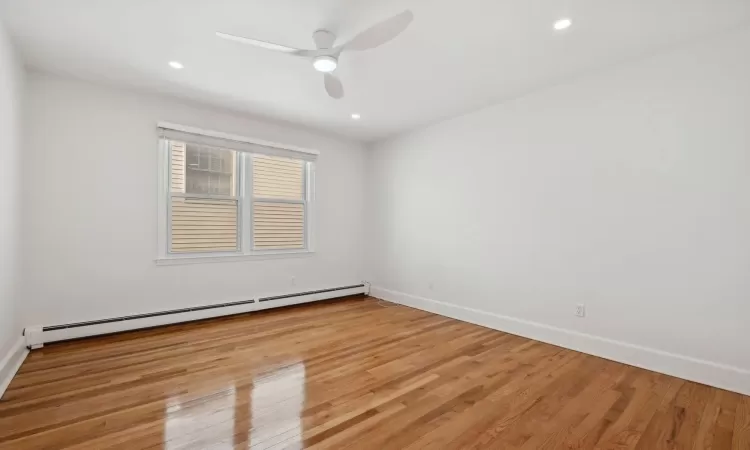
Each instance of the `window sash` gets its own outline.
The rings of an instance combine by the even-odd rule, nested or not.
[[[254,156],[267,156],[269,155],[252,153],[245,156],[247,160],[245,172],[249,174],[247,186],[249,196],[250,222],[248,237],[249,235],[249,252],[258,252],[262,253],[271,252],[292,252],[309,251],[310,247],[309,236],[309,199],[310,201],[308,182],[311,162],[302,160],[302,170],[301,185],[302,200],[284,198],[264,197],[258,197],[254,196],[253,181],[252,177],[254,172],[252,160]],[[254,233],[255,225],[253,214],[255,210],[255,203],[273,203],[296,204],[302,205],[303,211],[303,245],[299,248],[258,248],[255,244],[255,237]]]
[[[242,250],[241,237],[243,233],[242,208],[241,196],[237,195],[197,194],[187,192],[187,178],[184,178],[185,192],[172,192],[171,181],[167,189],[166,208],[167,227],[166,232],[166,254],[172,256],[186,256],[200,254],[232,255],[241,254]],[[188,252],[178,251],[174,248],[174,225],[172,221],[174,213],[173,198],[204,200],[221,200],[232,201],[236,202],[235,241],[236,245],[234,250],[226,250],[211,248],[200,250],[194,249]],[[239,194],[242,168],[241,162],[241,153],[235,151],[234,158],[237,169],[234,175],[234,192]],[[167,154],[167,169],[168,179],[171,179],[173,169],[172,165],[173,155],[171,143],[176,140],[164,139],[164,148]],[[176,141],[185,143],[184,168],[186,172],[182,175],[187,177],[187,144],[196,144],[188,141]],[[207,155],[210,161],[212,155]],[[204,155],[199,154],[199,158]]]
[[[296,204],[302,206],[302,247],[286,247],[282,246],[274,247],[262,247],[256,246],[254,233],[255,231],[255,223],[254,221],[250,227],[252,251],[263,253],[271,251],[276,252],[296,252],[305,251],[308,249],[307,236],[307,203],[300,201],[292,201],[280,202],[273,201],[265,203],[275,204],[273,203]],[[261,203],[262,201],[257,198],[254,202]]]
[[[167,254],[172,255],[211,254],[222,254],[224,255],[237,254],[241,252],[241,243],[242,225],[241,220],[242,216],[240,199],[238,197],[209,195],[181,194],[169,193],[167,201]],[[190,251],[178,251],[173,248],[174,240],[174,224],[171,222],[174,214],[174,204],[172,200],[176,198],[203,200],[214,200],[233,201],[236,205],[235,236],[235,250],[221,250],[214,248],[208,248],[204,250],[194,249]],[[193,226],[201,226],[196,224]]]

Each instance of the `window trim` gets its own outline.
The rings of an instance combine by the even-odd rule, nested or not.
[[[304,238],[305,248],[299,249],[253,250],[253,241],[252,211],[254,199],[252,193],[252,154],[265,154],[261,152],[245,152],[236,150],[238,173],[237,179],[238,223],[238,251],[213,251],[186,253],[170,253],[171,231],[169,213],[172,194],[170,188],[171,159],[169,149],[169,138],[159,134],[158,139],[157,181],[158,185],[157,219],[158,227],[158,249],[155,261],[157,265],[169,265],[182,264],[287,258],[296,258],[310,256],[315,253],[313,222],[315,207],[314,183],[315,171],[315,160],[301,159],[304,164],[304,201],[290,201],[305,206]],[[317,151],[267,142],[219,132],[214,132],[159,122],[157,128],[166,128],[193,134],[255,144],[312,155],[319,155]],[[235,200],[235,197],[216,196],[223,198]],[[275,202],[284,201],[277,199],[268,199]],[[190,194],[177,194],[183,196]]]
[[[305,156],[315,158],[321,154],[318,150],[263,140],[221,132],[174,124],[166,122],[157,122],[157,129],[162,129],[190,134],[197,136],[222,140],[231,143],[249,144],[268,148],[271,155],[274,150],[280,150],[287,153],[292,152]],[[240,151],[245,151],[231,146],[225,147]]]

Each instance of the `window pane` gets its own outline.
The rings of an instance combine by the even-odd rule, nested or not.
[[[238,247],[237,236],[238,226],[237,215],[239,203],[235,200],[223,200],[186,198],[173,196],[171,200],[170,220],[171,224],[171,252],[176,253],[218,251],[236,251]]]
[[[254,248],[259,249],[301,249],[305,247],[304,240],[304,205],[297,203],[254,202],[253,215],[253,228]]]
[[[299,160],[258,155],[253,155],[253,196],[257,198],[273,198],[295,200],[304,200],[304,190],[303,186],[304,176],[304,162]]]
[[[236,151],[179,142],[171,141],[171,168],[172,192],[201,195],[202,194],[232,196],[236,196]]]

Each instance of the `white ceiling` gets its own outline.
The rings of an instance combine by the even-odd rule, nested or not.
[[[586,71],[657,52],[675,45],[750,22],[750,0],[231,0],[0,0],[0,15],[30,66],[89,79],[146,88],[368,141],[376,140],[541,88]],[[337,73],[344,83],[347,97],[338,101],[327,97],[321,77],[307,60],[221,40],[213,36],[216,30],[303,48],[312,48],[311,33],[318,28],[328,28],[344,39],[369,25],[408,8],[414,12],[415,20],[406,32],[393,41],[373,51],[344,54]],[[575,24],[562,34],[551,29],[554,20],[569,16]],[[185,69],[177,72],[166,64],[172,59],[184,63]],[[349,117],[355,111],[363,116],[357,123]]]

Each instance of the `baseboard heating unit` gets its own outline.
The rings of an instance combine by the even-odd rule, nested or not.
[[[213,304],[165,311],[155,312],[65,324],[27,327],[24,331],[26,346],[32,349],[40,348],[47,343],[152,327],[244,313],[323,300],[369,293],[369,283],[280,295],[253,298],[217,304]]]

